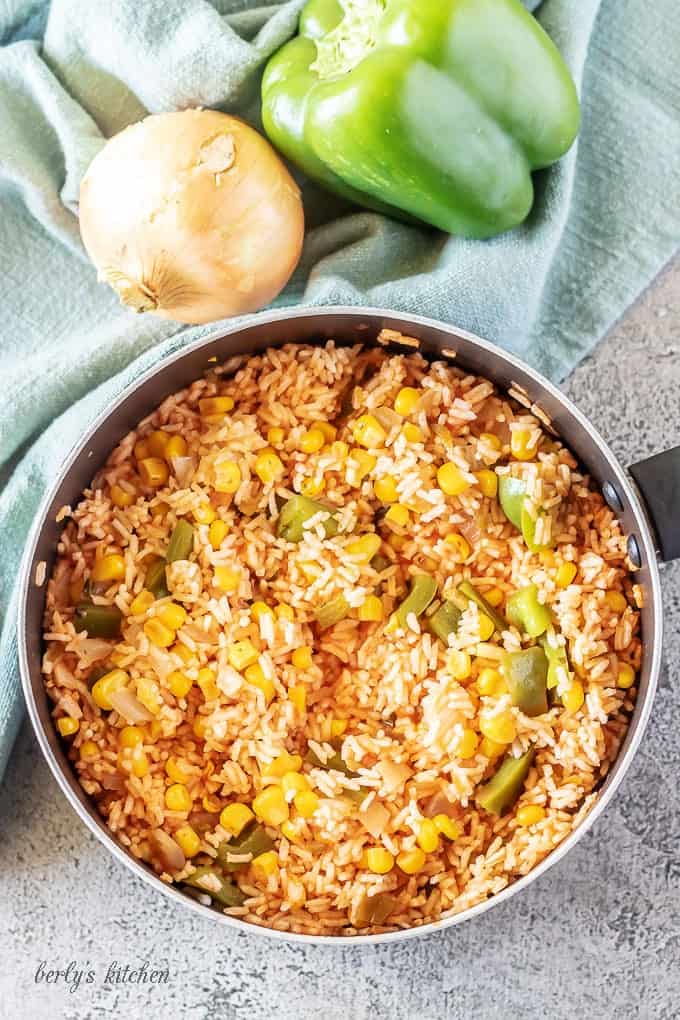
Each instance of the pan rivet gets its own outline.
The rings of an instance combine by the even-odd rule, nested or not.
[[[636,568],[640,568],[642,565],[642,558],[638,542],[634,535],[629,535],[627,542],[627,549],[629,558]]]
[[[620,513],[623,509],[623,505],[620,497],[612,482],[605,481],[602,487],[602,491],[607,505],[613,510]]]

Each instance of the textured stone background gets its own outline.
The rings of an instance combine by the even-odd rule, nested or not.
[[[0,1016],[5,1020],[82,1020],[93,1017],[253,1020],[417,1020],[508,1020],[512,1017],[553,1020],[669,1020],[680,1017],[680,643],[680,565],[663,568],[667,628],[661,685],[644,743],[612,807],[568,857],[521,895],[458,929],[392,946],[341,949],[288,946],[228,932],[164,902],[112,860],[67,805],[41,759],[31,733],[24,727],[0,795]],[[600,429],[625,463],[680,441],[680,260],[667,270],[564,386]],[[172,971],[167,986],[106,988],[101,980],[111,960],[134,964],[145,958]],[[97,969],[98,981],[73,993],[33,983],[40,960],[61,968],[72,960]]]

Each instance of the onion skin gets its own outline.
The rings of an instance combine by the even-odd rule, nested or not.
[[[304,216],[298,187],[271,145],[243,121],[216,111],[199,109],[151,115],[111,138],[92,162],[82,182],[80,192],[80,231],[85,248],[98,270],[98,278],[112,285],[123,303],[139,312],[150,311],[164,319],[197,324],[254,311],[269,303],[286,284],[299,260],[304,235]]]

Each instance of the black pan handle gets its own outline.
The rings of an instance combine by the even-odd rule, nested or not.
[[[680,445],[643,460],[629,467],[629,471],[640,489],[656,533],[658,549],[662,560],[669,561],[680,557]]]

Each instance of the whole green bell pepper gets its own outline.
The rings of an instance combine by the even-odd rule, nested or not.
[[[579,106],[574,84],[556,46],[518,0],[309,0],[300,17],[299,34],[269,60],[262,83],[263,125],[272,142],[311,178],[352,201],[387,212],[402,211],[448,232],[478,238],[489,237],[524,221],[533,203],[532,171],[552,164],[570,148],[579,127]]]

